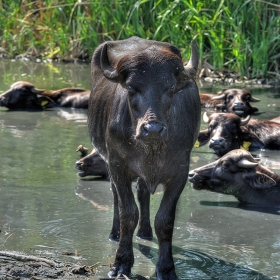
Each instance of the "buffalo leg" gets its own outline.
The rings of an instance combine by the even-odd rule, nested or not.
[[[158,260],[156,267],[157,280],[178,280],[178,277],[176,276],[174,263],[172,255],[172,238],[174,225],[176,206],[177,202],[184,187],[186,183],[186,178],[182,178],[173,180],[165,185],[165,191],[158,211],[155,218],[155,230],[158,240],[159,247]]]
[[[118,196],[118,200],[120,223],[120,236],[119,245],[116,253],[115,260],[113,266],[108,274],[111,277],[115,276],[120,277],[124,275],[129,276],[131,273],[131,268],[134,262],[134,258],[132,242],[133,234],[138,222],[139,216],[139,212],[135,201],[133,192],[132,191],[131,180],[125,179],[120,179],[128,176],[123,175],[121,170],[111,170],[111,179],[115,184]]]
[[[143,179],[139,178],[137,182],[137,187],[136,185],[137,193],[137,198],[139,203],[140,209],[139,225],[137,234],[136,235],[141,238],[150,240],[153,238],[152,229],[150,223],[150,194],[149,190],[148,190],[145,182]]]
[[[120,223],[119,216],[118,201],[118,197],[115,185],[111,181],[111,187],[113,194],[114,212],[112,229],[111,230],[109,237],[110,240],[119,241],[120,233]]]

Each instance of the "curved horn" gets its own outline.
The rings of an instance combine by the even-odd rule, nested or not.
[[[245,159],[241,159],[241,160],[237,162],[237,165],[242,168],[247,168],[247,169],[255,167],[259,164],[258,163],[249,161],[250,160]]]
[[[259,162],[261,161],[261,158],[255,158],[253,159]]]
[[[103,74],[107,79],[117,82],[118,80],[119,75],[116,69],[110,65],[110,63],[108,57],[107,48],[107,44],[104,44],[104,45],[101,51],[100,62],[100,64],[101,70]]]
[[[212,97],[212,100],[225,100],[226,99],[226,95],[223,93],[220,95],[219,95]]]
[[[209,119],[208,115],[207,117],[207,112],[204,112],[203,117],[203,121],[206,123],[208,123]]]
[[[245,119],[241,119],[240,125],[242,126],[247,124],[249,121],[251,117],[251,115],[248,115]]]
[[[31,88],[31,92],[32,92],[36,94],[41,94],[46,91],[44,90],[46,89],[38,89],[34,87]]]
[[[258,102],[261,100],[257,98],[256,98],[251,95],[250,97],[250,101],[253,102]]]
[[[186,80],[194,77],[198,68],[198,66],[199,58],[197,49],[196,45],[194,41],[191,41],[191,55],[190,59],[187,64],[188,65],[184,66],[184,71],[182,72],[180,77],[184,80]]]

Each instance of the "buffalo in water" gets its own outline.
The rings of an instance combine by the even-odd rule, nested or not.
[[[253,114],[258,111],[258,108],[251,106],[250,102],[258,102],[261,100],[252,96],[250,92],[246,90],[238,89],[229,89],[219,94],[211,94],[201,93],[200,98],[202,107],[209,108],[214,108],[220,110],[224,112],[233,113],[243,118]]]
[[[158,239],[159,253],[156,269],[157,279],[166,280],[177,280],[172,254],[172,239],[177,201],[187,181],[190,157],[190,153],[198,134],[201,108],[197,86],[193,78],[196,73],[198,65],[198,53],[194,43],[191,44],[192,54],[188,64],[184,67],[179,50],[171,44],[133,37],[125,40],[105,42],[96,49],[93,56],[91,65],[92,89],[89,101],[88,118],[88,128],[92,143],[107,163],[115,202],[113,225],[111,235],[119,236],[119,243],[114,262],[109,273],[110,277],[130,275],[134,260],[132,241],[133,234],[139,219],[139,228],[137,233],[139,237],[148,238],[152,237],[149,215],[150,194],[154,193],[158,185],[162,184],[164,188],[164,193],[161,204],[155,218],[155,231]],[[140,216],[131,187],[132,181],[138,177],[137,190],[137,195],[140,200]]]
[[[229,152],[218,160],[189,172],[189,180],[192,184],[194,189],[201,190],[207,190],[213,192],[229,195],[232,195],[237,198],[240,202],[245,204],[263,207],[275,207],[280,208],[280,176],[271,171],[262,165],[247,151],[241,149],[237,149]]]
[[[263,120],[251,119],[249,115],[244,119],[242,119],[237,115],[229,113],[215,113],[208,117],[206,111],[203,116],[203,120],[208,124],[208,128],[199,132],[197,143],[196,147],[206,145],[209,141],[209,146],[218,156],[222,156],[231,150],[241,148],[249,150],[263,149],[280,150],[280,123],[278,122],[278,118],[270,120]]]
[[[77,88],[65,88],[53,91],[49,91],[42,89],[38,89],[31,83],[24,81],[19,81],[11,85],[10,89],[0,95],[0,106],[5,107],[11,110],[42,110],[47,108],[60,107],[66,107],[86,109],[88,106],[88,102],[90,91],[85,89]]]

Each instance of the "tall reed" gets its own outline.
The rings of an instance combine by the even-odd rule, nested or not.
[[[260,0],[248,0],[240,2],[239,0],[222,0],[218,1],[204,0],[141,0],[83,1],[66,0],[62,2],[57,0],[37,1],[26,0],[18,1],[0,1],[0,52],[5,53],[10,56],[23,55],[35,57],[67,59],[72,58],[89,58],[97,45],[105,40],[116,40],[134,36],[162,41],[169,41],[180,48],[185,59],[189,56],[189,43],[195,36],[199,51],[201,68],[205,60],[219,70],[228,68],[248,77],[264,77],[271,73],[279,73],[280,57],[280,7],[279,0],[264,1]]]

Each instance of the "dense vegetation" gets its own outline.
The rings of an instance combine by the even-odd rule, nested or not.
[[[244,1],[234,0],[138,0],[125,0],[97,1],[49,0],[45,1],[19,0],[10,1],[0,0],[0,52],[9,57],[20,55],[32,57],[36,57],[66,59],[88,59],[97,45],[104,40],[110,40],[123,39],[135,35],[145,38],[171,42],[180,48],[186,60],[188,56],[187,47],[190,41],[195,38],[199,49],[201,66],[206,61],[217,69],[222,70],[228,68],[250,78],[272,75],[279,77],[280,67],[280,7],[279,0],[264,1],[260,0],[248,0]]]

